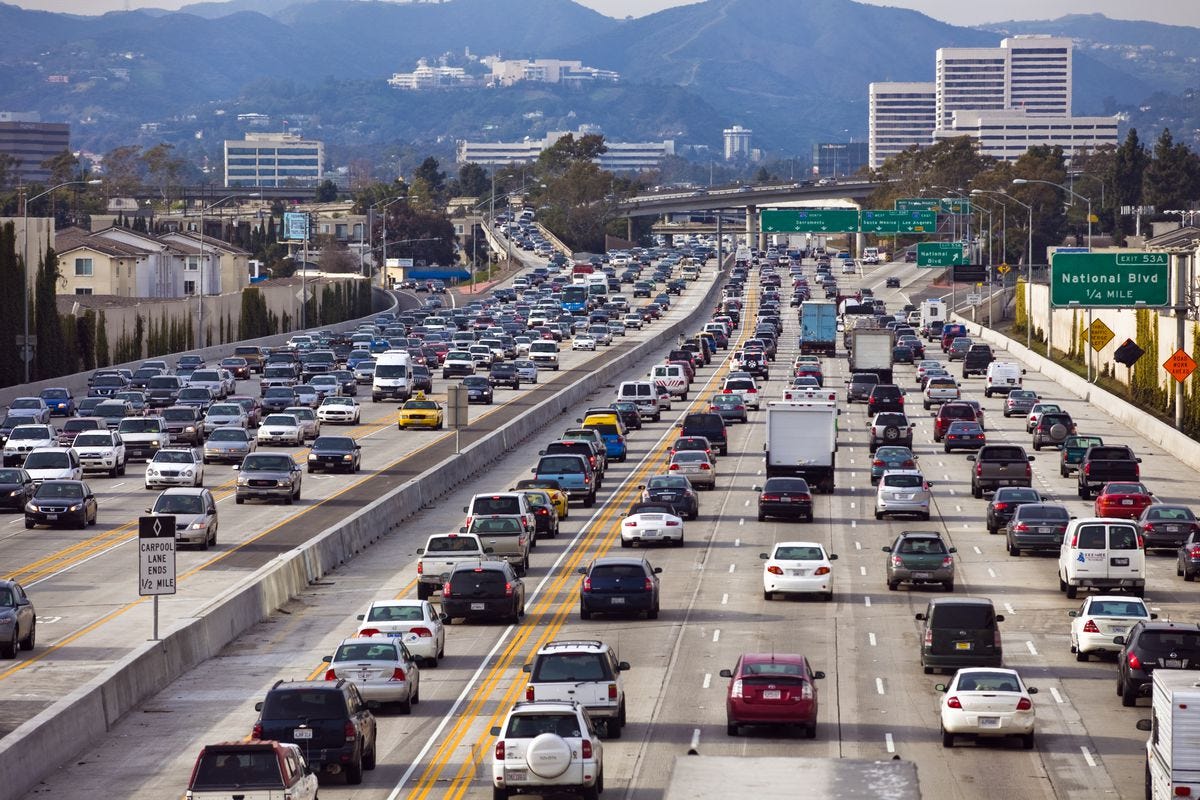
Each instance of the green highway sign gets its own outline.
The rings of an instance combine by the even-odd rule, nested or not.
[[[894,201],[894,207],[896,211],[932,211],[935,213],[940,213],[942,209],[942,200],[935,198],[902,198]]]
[[[940,201],[941,205],[941,213],[966,216],[972,214],[973,210],[970,200],[958,198],[944,198]]]
[[[859,232],[858,210],[850,208],[789,208],[787,209],[764,209],[761,213],[761,229],[763,233],[784,233],[788,232],[821,233]]]
[[[1058,253],[1051,255],[1051,305],[1116,308],[1142,306],[1165,306],[1169,304],[1169,255],[1165,253],[1139,252],[1099,253]]]
[[[917,267],[943,267],[969,264],[970,261],[966,254],[964,244],[960,242],[918,242],[917,247]]]
[[[863,210],[861,214],[861,231],[865,233],[932,233],[936,227],[936,212],[929,210],[914,210],[910,211],[892,210]]]

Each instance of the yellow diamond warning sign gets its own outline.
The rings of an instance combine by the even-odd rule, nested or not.
[[[1098,352],[1110,343],[1116,334],[1100,319],[1096,319],[1089,327],[1088,332],[1088,340],[1094,350]]]

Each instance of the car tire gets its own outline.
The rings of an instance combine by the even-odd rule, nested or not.
[[[606,719],[605,726],[605,738],[613,740],[620,739],[622,727],[619,718],[614,717]]]
[[[1066,597],[1069,599],[1076,599],[1078,591],[1078,587],[1074,586],[1068,584],[1065,589]]]
[[[942,746],[945,748],[953,748],[955,743],[955,735],[946,731],[943,727],[941,730],[942,740]]]
[[[737,737],[740,733],[740,726],[736,723],[727,721],[726,731],[728,736]]]
[[[36,619],[34,623],[30,628],[29,634],[18,642],[18,645],[21,650],[30,651],[35,648],[36,640]]]
[[[817,727],[815,723],[805,726],[804,733],[804,737],[811,740],[816,738]]]
[[[374,743],[369,753],[365,754],[363,760],[363,767],[367,770],[374,770],[376,766],[376,746]]]
[[[953,593],[954,591],[955,584],[953,580],[943,582],[942,586],[943,590],[948,593]]]
[[[652,620],[659,618],[659,608],[656,604],[653,608],[647,611],[647,619]]]
[[[1124,682],[1121,686],[1121,703],[1123,707],[1135,707],[1138,694],[1136,688],[1128,682]]]
[[[1006,544],[1007,550],[1010,557],[1019,557],[1021,553],[1020,548],[1010,542]]]
[[[623,538],[620,541],[620,546],[623,548],[628,548],[632,547],[632,542],[628,541]]]
[[[348,785],[358,785],[362,783],[363,777],[364,760],[361,754],[358,759],[347,766],[346,771],[346,781]]]
[[[417,587],[417,596],[419,600],[428,599],[433,593],[433,589],[429,584],[418,582]]]
[[[982,499],[983,495],[983,491],[981,486],[976,485],[972,485],[971,490],[972,490],[972,494],[975,499]]]
[[[410,696],[401,702],[397,703],[399,713],[407,715],[412,713],[412,696],[410,692]],[[366,760],[364,757],[364,767]]]
[[[1075,650],[1075,658],[1077,662],[1085,662],[1089,661],[1089,657],[1088,653],[1082,651],[1077,648],[1071,648]]]
[[[1183,577],[1185,581],[1190,582],[1194,582],[1196,579],[1196,573],[1185,569],[1183,572]]]
[[[899,582],[897,581],[888,581],[887,584],[889,591],[898,591]]]
[[[876,520],[882,520],[884,517],[884,513],[877,510],[874,513],[874,515]]]
[[[1025,734],[1020,737],[1023,749],[1030,750],[1034,748],[1035,744],[1035,735],[1033,732]]]
[[[764,589],[763,593],[763,597],[764,601],[773,601],[773,593]]]
[[[592,617],[592,612],[588,609],[581,603],[579,612],[581,620],[590,620]]]
[[[15,659],[19,646],[16,629],[15,625],[9,642],[0,644],[0,658],[9,659]]]

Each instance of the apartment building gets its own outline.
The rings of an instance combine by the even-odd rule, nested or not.
[[[936,91],[934,82],[874,82],[869,85],[869,115],[868,164],[877,169],[886,159],[914,146],[925,147],[932,143],[933,132],[936,126]]]

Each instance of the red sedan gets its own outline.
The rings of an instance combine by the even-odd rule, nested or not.
[[[815,738],[818,709],[818,696],[815,681],[825,677],[823,672],[812,670],[805,656],[794,654],[766,653],[747,653],[740,657],[735,668],[720,671],[719,675],[730,679],[727,695],[727,734],[737,736],[744,725],[778,725],[802,727],[807,738]]]
[[[1095,517],[1138,519],[1144,510],[1154,502],[1152,494],[1141,482],[1111,482],[1104,485],[1094,504]]]

